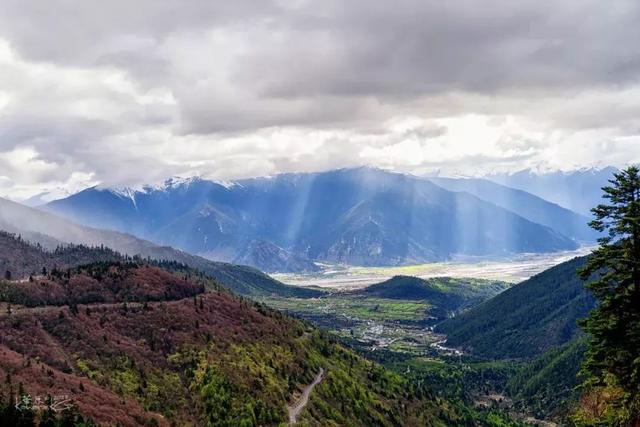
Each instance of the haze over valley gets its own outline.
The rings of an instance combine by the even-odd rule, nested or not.
[[[314,272],[290,273],[271,273],[271,276],[287,284],[305,287],[316,287],[343,290],[363,288],[398,275],[409,275],[421,278],[431,278],[446,277],[467,278],[471,277],[492,280],[499,280],[511,283],[516,283],[524,280],[553,266],[579,256],[583,256],[591,252],[593,246],[585,246],[573,251],[557,252],[538,254],[521,254],[510,257],[497,259],[465,259],[431,263],[391,267],[369,267],[320,264],[320,271]]]

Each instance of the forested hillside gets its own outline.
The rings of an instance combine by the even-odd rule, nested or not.
[[[506,282],[478,279],[444,277],[424,279],[413,276],[402,276],[398,275],[387,280],[367,287],[353,293],[384,298],[411,300],[429,300],[450,298],[452,304],[456,301],[470,300],[470,304],[474,304],[476,298],[484,300],[496,295],[511,286]]]
[[[29,308],[14,305],[1,313],[0,369],[7,375],[0,388],[4,396],[21,390],[34,396],[71,395],[81,414],[100,423],[119,423],[123,425],[189,423],[220,425],[277,425],[286,421],[286,406],[322,367],[327,372],[300,419],[311,425],[389,425],[447,425],[460,417],[444,403],[414,397],[408,384],[400,377],[342,347],[320,331],[276,312],[228,293],[207,277],[182,267],[171,273],[143,263],[100,263],[49,275],[45,280],[2,282],[3,300],[39,307]]]
[[[45,306],[55,306],[100,303],[167,301],[192,297],[204,293],[204,284],[198,284],[185,278],[182,279],[171,273],[156,266],[146,264],[142,265],[137,262],[101,262],[64,270],[54,269],[43,275],[31,276],[28,280],[12,281],[0,281],[0,299],[5,302],[28,307]]]
[[[174,261],[185,264],[204,272],[215,278],[222,284],[240,294],[251,296],[279,295],[288,296],[308,297],[320,295],[319,291],[311,289],[304,289],[285,285],[254,268],[213,261],[165,246],[159,246],[147,241],[122,233],[82,226],[52,214],[28,207],[0,198],[0,229],[19,235],[33,244],[40,244],[51,252],[60,247],[75,245],[90,247],[107,247],[128,256],[137,256],[159,260]],[[5,253],[8,260],[16,258],[6,249]]]
[[[528,412],[541,419],[556,418],[564,418],[580,396],[580,391],[576,389],[579,383],[578,375],[586,349],[586,343],[584,339],[575,339],[567,344],[551,350],[520,366],[509,378],[506,390],[513,398],[518,409]]]
[[[53,250],[47,250],[38,244],[32,244],[26,241],[20,236],[0,230],[0,271],[16,279],[26,278],[30,275],[40,274],[43,270],[47,271],[56,268],[65,268],[100,261],[112,261],[123,259],[122,255],[110,249],[102,247],[91,247],[80,245],[73,245],[61,246]]]
[[[490,358],[524,358],[539,355],[552,348],[566,343],[581,334],[575,321],[586,316],[595,305],[595,300],[583,286],[583,281],[577,276],[577,269],[585,263],[586,258],[576,258],[545,271],[511,288],[482,304],[439,325],[438,330],[446,334],[448,345],[463,347],[475,355]]]
[[[390,279],[380,283],[369,286],[360,291],[352,292],[356,296],[375,297],[389,299],[426,301],[430,306],[429,315],[441,319],[449,317],[460,311],[483,302],[507,289],[510,285],[505,282],[476,279],[440,278],[423,279],[410,276],[395,276]]]

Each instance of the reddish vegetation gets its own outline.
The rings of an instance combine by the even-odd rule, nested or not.
[[[4,345],[0,345],[0,371],[10,373],[12,384],[22,383],[27,391],[35,398],[43,399],[48,395],[58,399],[68,396],[74,399],[81,413],[102,423],[114,425],[119,423],[125,426],[139,425],[151,418],[155,418],[160,425],[168,425],[161,416],[144,411],[137,402],[130,400],[125,400],[110,391],[95,385],[87,378],[77,376],[73,374],[65,373],[44,362],[32,360],[24,355],[16,352]],[[4,384],[3,388],[8,386]]]
[[[14,388],[18,382],[22,382],[26,391],[34,395],[65,394],[73,396],[83,413],[102,423],[118,422],[124,425],[135,425],[155,415],[144,411],[134,399],[123,399],[108,389],[91,383],[77,364],[80,359],[98,370],[108,369],[115,360],[124,356],[140,369],[170,372],[178,369],[169,362],[167,356],[185,347],[203,348],[209,343],[213,343],[213,352],[225,350],[229,345],[281,339],[290,334],[291,320],[260,314],[251,303],[223,292],[213,292],[176,301],[123,305],[123,303],[79,305],[75,313],[68,307],[47,307],[14,309],[11,314],[4,312],[0,314],[0,371],[11,372]],[[185,281],[154,267],[140,267],[129,273],[126,283],[145,283],[137,289],[144,295],[161,295],[170,286],[184,287]],[[70,286],[108,286],[103,283],[99,285],[81,275],[68,280]],[[198,422],[188,410],[194,403],[185,402],[178,419]],[[179,397],[180,391],[172,390]]]
[[[0,375],[10,379],[0,383],[0,396],[20,390],[36,396],[68,394],[77,402],[80,412],[101,424],[140,425],[166,424],[183,425],[279,425],[286,420],[286,405],[301,387],[311,382],[320,368],[326,368],[327,376],[316,389],[302,417],[317,425],[330,418],[335,425],[426,425],[419,420],[440,416],[438,404],[414,400],[406,393],[407,385],[400,378],[357,356],[312,327],[221,289],[207,277],[178,265],[166,265],[175,274],[144,264],[96,263],[75,270],[49,273],[53,292],[44,294],[45,301],[60,301],[63,295],[73,301],[71,305],[7,306],[0,314]],[[88,294],[117,301],[134,295],[139,302],[102,302],[83,304],[76,302]],[[6,290],[27,289],[22,295],[29,297],[36,282],[5,282]],[[196,290],[200,292],[204,283],[212,291],[179,299],[148,302],[150,298],[172,296],[178,298]]]
[[[195,296],[205,291],[203,285],[179,277],[157,267],[131,264],[115,264],[108,266],[101,263],[81,268],[72,274],[68,272],[57,272],[44,276],[37,276],[29,280],[6,282],[0,283],[0,295],[4,301],[29,306],[99,303],[108,303],[128,301],[149,301],[172,300]]]
[[[316,423],[329,419],[340,425],[414,425],[422,408],[407,415],[406,407],[418,408],[418,404],[407,404],[406,385],[395,376],[358,357],[312,327],[227,292],[210,277],[175,262],[148,262],[119,257],[114,260],[103,260],[70,270],[48,269],[46,273],[19,280],[0,280],[0,378],[0,397],[18,393],[45,397],[49,395],[68,395],[76,402],[81,413],[103,425],[279,425],[286,420],[286,404],[300,387],[310,382],[321,367],[327,367],[327,377],[314,393],[316,404],[310,401],[307,417]],[[87,254],[114,255],[107,250],[77,247],[54,253],[74,265]],[[263,281],[250,283],[246,289],[273,289]],[[24,269],[38,271],[38,258]]]

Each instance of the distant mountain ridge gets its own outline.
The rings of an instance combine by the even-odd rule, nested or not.
[[[544,252],[575,249],[577,245],[571,238],[471,194],[446,190],[425,179],[368,168],[358,168],[306,174],[288,174],[222,183],[195,178],[168,182],[162,187],[144,187],[138,190],[90,188],[67,198],[49,203],[46,209],[69,217],[83,224],[131,233],[158,243],[172,246],[213,259],[230,261],[255,259],[261,254],[245,256],[254,241],[268,242],[280,248],[273,251],[274,266],[262,257],[260,268],[269,271],[279,267],[282,258],[297,260],[289,265],[298,268],[303,260],[368,265],[394,265],[447,259],[456,254],[479,255],[499,255],[523,252]]]
[[[451,191],[464,191],[515,213],[533,222],[549,227],[562,234],[576,240],[586,243],[594,243],[599,234],[588,226],[590,218],[572,211],[542,198],[521,190],[513,189],[486,179],[468,178],[459,179],[445,178],[428,178],[434,183]]]
[[[34,243],[38,243],[47,249],[54,249],[58,246],[70,243],[89,246],[105,246],[121,253],[159,260],[177,261],[208,274],[224,286],[239,294],[248,296],[276,294],[309,297],[321,295],[320,291],[292,286],[288,286],[268,276],[255,268],[212,261],[165,246],[160,246],[128,234],[78,225],[59,216],[0,198],[0,229],[13,233],[20,234],[22,238]]]
[[[519,189],[530,193],[586,216],[591,216],[590,210],[602,201],[602,194],[601,187],[608,185],[608,181],[618,169],[611,167],[603,168],[590,168],[567,172],[552,172],[542,173],[530,170],[524,170],[510,174],[494,174],[485,177],[490,180],[515,189]]]

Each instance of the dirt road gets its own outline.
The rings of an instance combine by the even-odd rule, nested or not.
[[[305,387],[302,394],[298,400],[292,405],[288,406],[289,418],[289,425],[294,425],[299,414],[304,408],[308,402],[310,394],[315,386],[322,381],[324,370],[322,367],[312,383]]]

